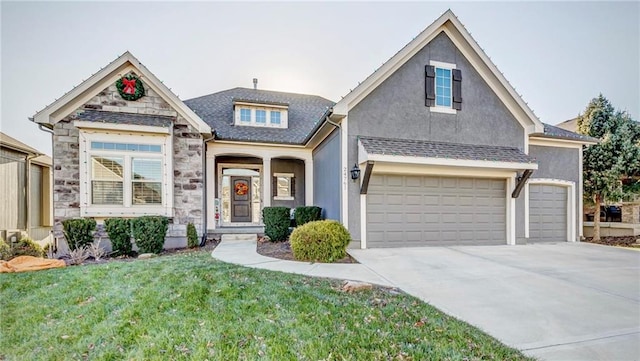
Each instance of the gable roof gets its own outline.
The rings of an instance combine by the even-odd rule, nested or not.
[[[13,150],[18,151],[22,153],[33,155],[42,155],[43,153],[28,145],[12,137],[11,137],[4,133],[0,132],[0,145],[3,147],[9,148]]]
[[[446,34],[488,85],[497,95],[522,126],[527,134],[543,131],[543,126],[541,122],[480,47],[451,10],[447,11],[367,78],[335,105],[333,113],[337,116],[346,116],[349,111],[423,48],[438,35],[442,32]]]
[[[239,87],[183,101],[184,103],[203,119],[211,128],[215,129],[216,139],[252,142],[304,145],[322,124],[326,115],[334,104],[334,102],[315,95],[279,92]],[[288,129],[279,128],[244,126],[234,125],[234,102],[242,102],[246,103],[284,105],[288,106]]]
[[[128,50],[126,52],[58,99],[37,113],[30,119],[35,122],[46,126],[51,127],[75,110],[109,85],[128,72],[133,71],[143,79],[145,84],[159,95],[188,122],[202,134],[211,133],[211,128],[190,109],[165,85],[136,58]]]
[[[564,140],[575,141],[580,142],[586,144],[596,144],[600,141],[596,138],[595,138],[577,133],[555,126],[543,123],[544,127],[544,133],[534,133],[530,135],[538,138],[547,138]]]

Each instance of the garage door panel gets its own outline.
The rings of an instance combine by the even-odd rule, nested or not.
[[[505,244],[505,224],[506,218],[505,181],[500,179],[482,179],[449,177],[386,175],[373,174],[370,182],[367,209],[367,242],[369,247],[390,247],[418,245],[477,244]],[[398,195],[403,195],[402,202],[398,202]]]
[[[562,242],[567,240],[567,187],[550,185],[542,185],[530,184],[529,189],[529,242],[533,243],[538,242]]]

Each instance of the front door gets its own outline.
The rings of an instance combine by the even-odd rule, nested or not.
[[[230,204],[231,212],[231,222],[252,222],[251,201],[251,177],[237,176],[231,176],[231,200]]]

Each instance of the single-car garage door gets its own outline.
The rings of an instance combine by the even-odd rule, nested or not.
[[[373,174],[370,180],[367,198],[367,247],[398,247],[431,245],[506,244],[506,214],[505,179],[471,178],[378,174]]]
[[[567,187],[548,185],[531,184],[529,187],[529,202],[530,206],[529,211],[529,242],[562,242],[567,241]]]

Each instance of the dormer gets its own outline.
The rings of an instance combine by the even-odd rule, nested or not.
[[[234,125],[240,126],[265,127],[287,129],[288,127],[288,104],[284,103],[258,103],[247,101],[236,100],[233,104],[234,108]]]

